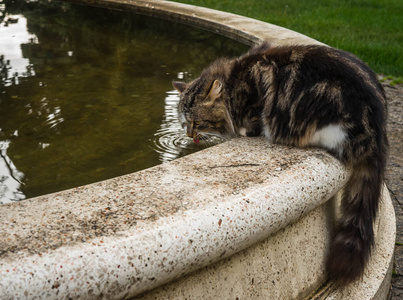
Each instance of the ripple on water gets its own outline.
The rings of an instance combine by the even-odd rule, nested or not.
[[[186,134],[182,128],[178,116],[178,110],[179,94],[176,90],[167,92],[167,95],[165,99],[165,113],[160,127],[154,135],[153,145],[154,143],[154,149],[160,156],[160,161],[165,162],[170,161],[179,157],[223,142],[226,139],[215,136],[212,137],[207,140],[200,140],[200,143],[196,143],[190,138],[186,136]]]

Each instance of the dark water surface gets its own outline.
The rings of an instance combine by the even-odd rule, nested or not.
[[[182,25],[132,14],[67,4],[59,1],[10,1],[4,0],[0,6],[0,203],[6,203],[98,181],[133,172],[200,150],[208,145],[196,145],[182,132],[178,123],[176,108],[178,96],[171,86],[171,80],[190,80],[198,76],[202,69],[219,56],[235,56],[247,50],[245,46],[223,37]],[[218,140],[208,144],[222,142]]]

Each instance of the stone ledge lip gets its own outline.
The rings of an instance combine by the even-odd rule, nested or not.
[[[76,297],[90,294],[107,296],[116,299],[123,298],[127,293],[132,296],[153,288],[231,255],[265,238],[298,219],[332,197],[346,182],[349,174],[337,160],[320,150],[305,150],[271,145],[263,138],[238,138],[180,159],[139,172],[82,187],[3,206],[0,211],[1,225],[1,249],[8,249],[0,262],[0,290],[2,295],[12,297],[23,296],[26,291],[31,296],[44,294],[50,297]],[[83,223],[114,228],[116,231],[97,233],[96,228],[86,228]],[[136,219],[136,223],[127,226],[128,217]]]
[[[167,1],[157,0],[65,0],[68,2],[97,6],[113,9],[125,10],[182,23],[214,32],[226,36],[243,43],[250,45],[256,44],[263,41],[267,41],[273,44],[283,45],[286,44],[323,44],[307,36],[279,26],[235,14],[219,11],[207,8]]]

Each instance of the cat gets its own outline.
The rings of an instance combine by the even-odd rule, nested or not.
[[[220,58],[204,70],[198,78],[189,83],[173,81],[173,86],[180,92],[180,100],[178,105],[179,117],[186,134],[197,142],[212,135],[231,136],[255,136],[264,135],[273,143],[301,147],[317,146],[323,148],[352,170],[352,174],[344,189],[341,202],[341,217],[335,230],[326,264],[327,273],[330,278],[343,285],[353,282],[361,278],[374,246],[374,233],[373,224],[377,213],[379,200],[383,184],[385,166],[388,149],[388,142],[385,128],[387,109],[385,93],[374,72],[364,63],[353,54],[323,45],[272,46],[268,43],[263,43],[238,58]]]

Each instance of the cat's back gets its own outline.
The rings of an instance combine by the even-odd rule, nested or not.
[[[257,54],[256,51],[250,51],[252,56],[260,55],[260,68],[268,67],[275,76],[272,79],[277,82],[282,82],[287,89],[292,90],[305,90],[321,84],[336,86],[343,91],[347,100],[349,94],[354,94],[361,95],[362,100],[368,104],[377,106],[381,104],[386,107],[385,94],[383,88],[378,80],[376,75],[367,65],[354,55],[348,52],[322,45],[296,45],[292,46],[266,47],[261,47],[261,51]]]
[[[290,46],[272,47],[260,52],[260,61],[255,65],[254,72],[258,88],[265,101],[262,117],[264,128],[270,128],[268,135],[274,142],[299,146],[312,144],[313,138],[307,135],[312,132],[337,124],[343,128],[343,135],[350,137],[350,147],[343,150],[345,162],[356,156],[354,149],[368,148],[375,143],[379,144],[374,148],[381,148],[380,144],[384,143],[384,130],[386,114],[386,103],[384,91],[375,74],[360,60],[352,54],[344,51],[321,45],[303,45],[299,46]],[[325,136],[335,133],[326,131]],[[342,153],[340,149],[334,152]],[[327,144],[326,149],[332,148]],[[375,141],[372,136],[378,137]]]

